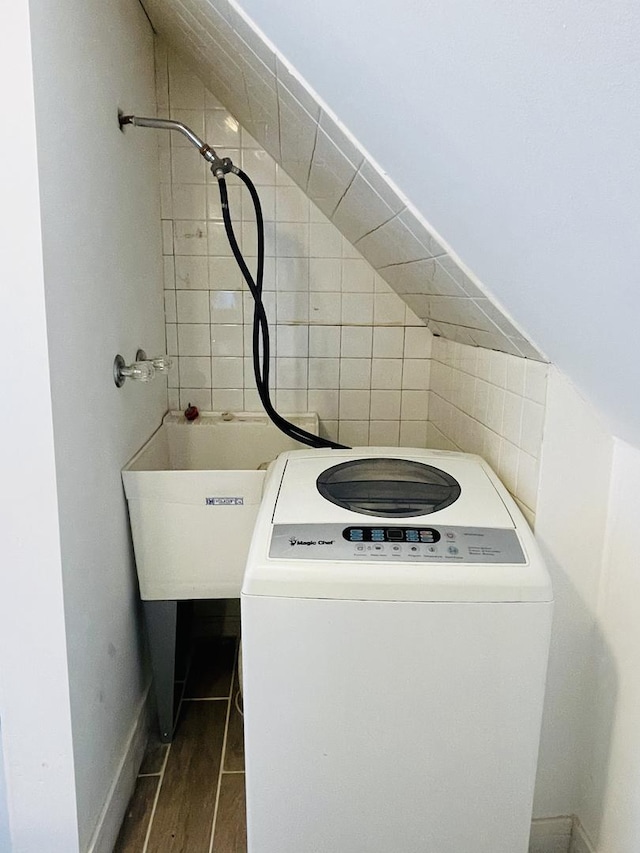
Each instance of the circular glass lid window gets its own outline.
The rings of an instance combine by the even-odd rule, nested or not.
[[[361,514],[384,517],[410,517],[430,514],[453,504],[461,494],[461,487],[455,479],[445,472],[429,465],[402,459],[368,458],[345,462],[327,469],[317,479],[317,488],[324,498],[341,507]]]

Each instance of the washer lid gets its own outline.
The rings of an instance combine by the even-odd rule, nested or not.
[[[420,462],[399,458],[376,457],[355,459],[340,463],[323,471],[316,480],[317,489],[324,498],[340,507],[358,513],[379,517],[410,517],[427,515],[449,506],[457,500],[461,493],[461,486],[454,477],[440,469]]]
[[[358,448],[344,451],[297,451],[282,457],[277,475],[280,484],[274,499],[272,521],[276,524],[290,524],[348,522],[363,524],[363,517],[381,520],[410,518],[417,523],[419,519],[435,523],[467,526],[513,528],[514,523],[496,484],[477,457],[426,450],[390,448]]]

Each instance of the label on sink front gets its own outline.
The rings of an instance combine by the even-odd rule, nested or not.
[[[205,497],[205,504],[208,506],[240,506],[244,505],[244,497]]]
[[[378,561],[389,562],[394,561],[432,563],[527,564],[527,561],[515,529],[442,526],[373,525],[303,524],[274,525],[268,557],[284,560],[354,561],[371,562]]]

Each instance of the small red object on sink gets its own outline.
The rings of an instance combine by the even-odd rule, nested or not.
[[[185,417],[187,421],[193,421],[199,417],[199,411],[197,407],[192,405],[190,402],[184,413]]]

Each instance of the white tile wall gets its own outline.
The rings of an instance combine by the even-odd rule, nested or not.
[[[253,25],[225,0],[145,0],[145,8],[158,31],[166,35],[218,97],[214,96],[182,66],[176,63],[169,75],[161,69],[159,107],[168,108],[170,84],[172,112],[205,133],[210,142],[237,154],[242,146],[241,165],[267,190],[296,183],[317,206],[310,214],[312,222],[321,210],[394,289],[435,332],[454,340],[534,358],[542,357],[504,314],[468,276],[392,182],[366,156],[364,151]],[[171,164],[166,160],[164,167],[180,185],[173,190],[173,215],[197,223],[203,219],[204,190],[185,186],[201,184],[204,164],[189,158],[184,140],[179,142]],[[311,258],[326,258],[325,251],[332,251],[323,240],[337,240],[337,235],[325,229],[325,238],[302,227],[281,232],[280,255],[306,256],[306,240],[311,240]],[[308,200],[296,192],[264,192],[266,209],[272,211],[275,202],[278,220],[306,225]],[[192,245],[191,254],[205,254],[193,234],[183,233],[181,246]],[[221,109],[223,103],[233,112],[235,119]],[[275,160],[285,168],[278,174]],[[238,122],[253,135],[251,140]]]
[[[530,522],[534,522],[545,411],[547,374],[548,368],[546,364],[503,353],[461,344],[435,337],[432,346],[429,405],[428,445],[445,449],[456,449],[481,455],[489,462],[517,501]],[[414,360],[408,358],[403,364],[408,365]],[[419,368],[409,367],[410,374]]]
[[[272,324],[272,397],[281,411],[318,411],[324,434],[349,444],[426,445],[431,334],[424,324],[275,161],[216,100],[172,51],[157,43],[157,86],[161,114],[179,118],[205,136],[208,142],[242,166],[258,186],[266,224],[265,305]],[[221,215],[217,184],[206,170],[197,152],[178,134],[158,133],[161,158],[162,206],[165,264],[165,298],[168,353],[179,357],[169,380],[169,406],[183,409],[189,402],[206,409],[260,410],[250,357],[253,305],[228,246]],[[230,206],[240,247],[255,262],[256,249],[254,215],[247,193],[228,177]],[[380,207],[389,203],[372,184],[363,180],[369,194],[375,193]],[[325,166],[339,176],[342,166],[327,155]],[[353,194],[353,204],[368,203],[369,196]],[[327,141],[327,153],[336,140],[336,132]],[[297,153],[289,148],[285,156],[293,158]]]

